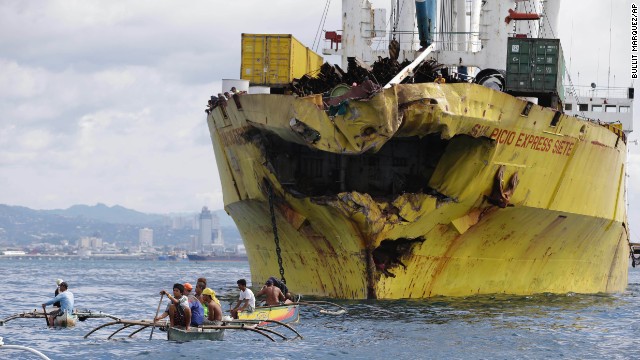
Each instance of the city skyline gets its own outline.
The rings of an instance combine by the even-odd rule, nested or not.
[[[221,80],[240,77],[240,33],[290,33],[303,43],[320,53],[325,44],[316,37],[326,3],[285,1],[265,2],[254,0],[216,3],[200,0],[179,7],[170,1],[136,2],[86,0],[74,7],[62,0],[44,2],[26,1],[0,3],[0,95],[0,162],[4,170],[0,182],[4,203],[39,209],[63,209],[75,204],[117,204],[148,213],[183,213],[206,206],[212,209],[223,209],[222,191],[204,113],[208,97],[221,91]],[[624,87],[636,85],[631,77],[631,0],[616,2],[564,0],[560,9],[560,27],[557,33],[562,40],[567,67],[574,84]],[[640,188],[634,185],[640,176],[640,148],[635,142],[637,130],[629,136],[628,177],[628,199],[632,233],[635,219],[640,218]],[[337,30],[341,28],[340,2],[332,2],[321,30]],[[389,8],[389,1],[374,0],[374,7]],[[633,121],[639,130],[637,109]],[[240,27],[236,20],[241,14],[244,18]],[[574,15],[577,7],[581,10],[579,18]]]

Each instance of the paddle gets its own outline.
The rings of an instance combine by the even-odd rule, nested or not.
[[[48,327],[50,326],[48,316],[46,310],[46,306],[44,305],[42,305],[43,310],[46,322]]]
[[[156,313],[153,320],[153,324],[149,340],[151,340],[155,327],[156,320],[155,319],[157,318],[159,311],[164,295],[164,292],[161,296],[157,309]]]

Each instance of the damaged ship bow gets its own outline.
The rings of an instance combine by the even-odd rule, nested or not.
[[[415,298],[500,293],[518,294],[579,292],[584,293],[623,291],[627,282],[628,236],[625,224],[624,177],[626,145],[621,136],[605,126],[566,115],[476,84],[398,84],[383,90],[367,80],[333,103],[324,104],[321,95],[301,96],[268,94],[236,95],[226,103],[211,109],[207,118],[222,185],[226,211],[233,217],[245,242],[254,284],[279,272],[278,256],[287,275],[287,284],[299,293],[337,298]],[[274,222],[277,227],[278,251],[274,247]]]

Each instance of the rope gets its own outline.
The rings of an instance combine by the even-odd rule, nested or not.
[[[284,270],[282,262],[280,243],[278,235],[275,213],[273,202],[273,197],[274,199],[273,189],[270,183],[268,181],[266,182],[268,193],[269,207],[270,211],[272,226],[274,237],[275,246],[277,258],[278,260],[279,270],[282,282],[286,284],[286,280],[284,274]]]
[[[316,33],[314,39],[314,43],[313,43],[312,47],[317,53],[317,48],[320,44],[321,40],[320,41],[321,35],[321,29],[323,29],[325,24],[331,0],[327,0],[327,1],[323,10],[323,13]]]

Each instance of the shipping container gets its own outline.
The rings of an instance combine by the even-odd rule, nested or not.
[[[242,34],[241,79],[250,81],[251,86],[282,86],[288,84],[295,78],[299,78],[306,74],[313,75],[318,72],[323,63],[323,58],[304,45],[290,34]]]
[[[564,100],[563,78],[565,69],[561,46],[559,39],[526,38],[509,38],[506,69],[506,90],[519,95],[526,94],[538,95],[547,94],[558,96],[560,100]]]

